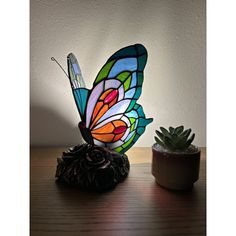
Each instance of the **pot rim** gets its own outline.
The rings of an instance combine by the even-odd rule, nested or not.
[[[156,143],[155,142],[152,146],[152,150],[156,151],[157,152],[166,154],[171,155],[180,156],[191,155],[196,154],[201,152],[199,151],[201,151],[199,147],[195,145],[190,145],[193,146],[196,150],[197,151],[189,152],[173,152],[166,150],[160,150],[156,147]]]

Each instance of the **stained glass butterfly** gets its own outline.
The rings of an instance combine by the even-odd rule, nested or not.
[[[143,81],[143,72],[147,59],[147,52],[144,46],[140,44],[136,44],[121,49],[112,55],[107,61],[98,74],[94,82],[91,90],[87,89],[84,82],[79,65],[75,56],[71,52],[67,57],[68,71],[70,82],[74,97],[81,119],[79,127],[84,140],[88,143],[107,147],[120,153],[125,153],[138,139],[144,133],[146,125],[152,122],[152,118],[146,119],[142,106],[136,103],[141,94]]]

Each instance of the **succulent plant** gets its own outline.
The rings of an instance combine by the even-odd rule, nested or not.
[[[175,128],[169,126],[169,130],[165,129],[164,127],[160,127],[160,131],[156,130],[156,133],[158,137],[155,137],[155,140],[157,144],[170,151],[183,151],[187,150],[189,146],[190,146],[194,139],[195,135],[194,132],[189,139],[190,132],[191,134],[191,129],[184,130],[184,126],[179,126]]]

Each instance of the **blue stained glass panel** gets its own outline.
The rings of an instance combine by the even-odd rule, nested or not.
[[[138,64],[139,70],[143,70],[143,69],[145,66],[147,57],[145,56],[147,55],[142,55],[144,56],[140,56],[139,59],[139,66]]]
[[[137,99],[140,97],[141,93],[141,87],[138,87],[136,90],[134,98]]]
[[[84,115],[85,111],[85,109],[87,101],[88,94],[88,90],[83,88],[81,88],[77,89],[73,90],[73,91],[75,98],[77,106],[78,106],[82,116]]]
[[[80,72],[78,67],[77,64],[73,63],[75,64],[72,64],[74,72],[76,73],[74,74],[79,74]]]
[[[137,53],[136,49],[133,47],[125,47],[127,48],[123,48],[115,53],[115,54],[110,57],[109,60],[120,58],[129,57],[132,55],[136,55]],[[138,45],[142,47],[144,46]]]
[[[136,86],[137,78],[137,73],[135,72],[132,74],[132,78],[130,87],[132,87]]]
[[[138,115],[136,111],[132,110],[128,113],[127,112],[127,116],[130,117],[138,118]]]
[[[133,98],[134,94],[136,89],[135,88],[128,90],[125,94],[125,98]]]
[[[144,114],[143,111],[142,107],[140,105],[139,108],[137,110],[138,113],[143,115]]]
[[[135,143],[139,138],[140,136],[137,132],[133,140]]]
[[[108,77],[111,78],[115,77],[118,74],[122,72],[127,70],[128,71],[133,71],[137,70],[137,59],[135,58],[123,58],[125,59],[121,59],[116,62],[112,68],[110,72]]]
[[[145,128],[143,127],[139,127],[137,128],[137,132],[140,136],[145,130]]]

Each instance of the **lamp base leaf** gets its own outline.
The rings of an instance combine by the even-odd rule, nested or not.
[[[123,181],[128,175],[130,167],[129,161],[127,155],[118,153],[103,147],[87,144],[83,144],[75,146],[64,152],[63,151],[62,157],[57,159],[57,163],[56,177],[58,182],[62,182],[71,185],[84,189],[98,191],[104,191],[112,189],[119,183]]]

